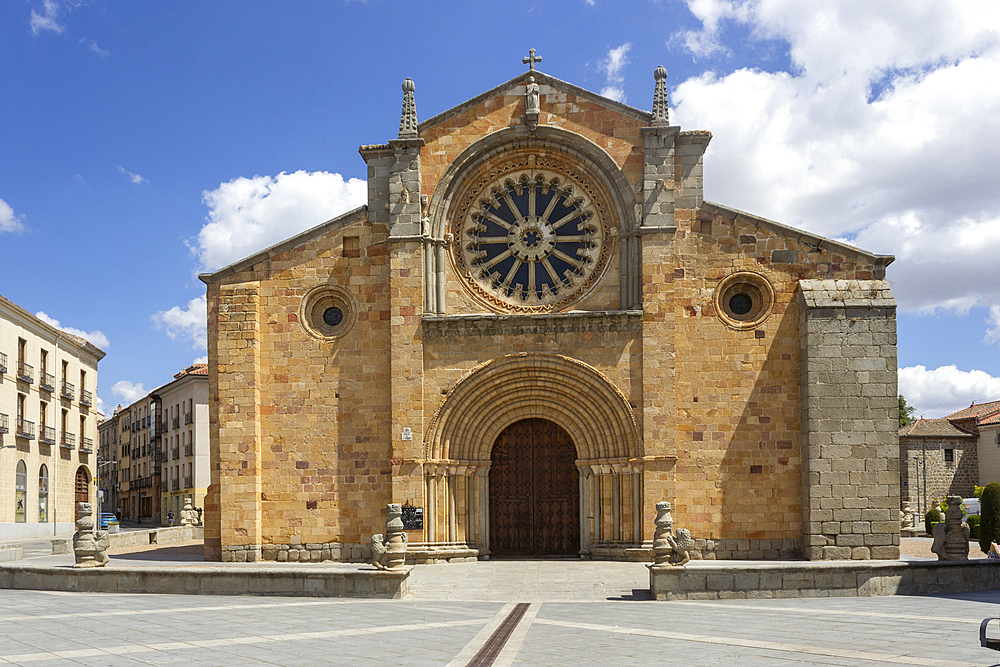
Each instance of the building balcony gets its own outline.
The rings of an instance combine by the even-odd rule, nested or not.
[[[62,434],[60,445],[62,447],[70,450],[75,449],[76,442],[76,438],[75,434],[64,432]]]
[[[42,371],[39,375],[39,388],[44,391],[51,393],[55,391],[55,379],[52,374]]]
[[[7,365],[7,355],[3,353],[0,353],[0,374],[4,374],[7,373],[8,366]]]
[[[93,393],[87,390],[81,389],[80,394],[80,403],[82,406],[91,407],[93,404]]]
[[[176,460],[180,458],[179,449],[175,447],[172,451],[172,460]]]
[[[39,441],[44,444],[51,445],[56,444],[56,432],[54,428],[42,425],[40,428]]]
[[[67,381],[63,380],[61,387],[61,397],[68,400],[72,401],[75,396],[75,386]]]
[[[16,425],[15,436],[21,438],[31,440],[35,438],[35,425],[33,422],[20,418],[16,420]]]
[[[192,424],[193,420],[193,416],[191,412],[188,412],[184,414],[184,425],[188,425]]]
[[[9,433],[9,418],[7,414],[0,413],[0,434],[5,434]]]
[[[34,379],[34,370],[32,366],[22,361],[18,361],[17,378],[19,380],[28,383],[32,383]]]
[[[171,425],[174,430],[178,429],[180,426],[180,418],[179,416],[177,417],[173,417],[171,421]]]
[[[179,480],[175,478],[172,482],[171,486],[171,490],[175,491],[179,490],[180,486]]]
[[[133,449],[131,452],[131,458],[135,459],[140,457],[140,450],[138,449]]]
[[[191,488],[192,484],[192,477],[188,476],[184,478],[184,489]]]
[[[184,448],[184,456],[192,456],[193,452],[193,447],[191,444],[187,444]]]
[[[80,451],[88,454],[93,452],[93,439],[85,437],[81,437],[80,447]]]

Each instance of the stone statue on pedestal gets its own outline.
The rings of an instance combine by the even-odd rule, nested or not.
[[[74,568],[104,567],[109,560],[106,552],[110,545],[110,539],[106,531],[95,531],[95,522],[91,503],[79,502],[78,507],[79,517],[76,522],[76,531],[73,537],[73,546],[75,558]]]
[[[380,569],[399,569],[403,567],[405,562],[405,555],[408,543],[408,535],[403,531],[402,512],[401,504],[395,503],[386,505],[387,520],[385,526],[385,536],[379,533],[372,536],[373,565]]]
[[[657,515],[655,519],[656,526],[653,543],[654,565],[681,566],[689,561],[688,551],[692,544],[690,532],[686,529],[678,529],[674,535],[670,501],[661,501],[656,504]]]
[[[948,505],[945,514],[945,521],[933,525],[932,534],[934,540],[931,548],[932,552],[938,554],[939,560],[968,560],[969,548],[970,528],[967,523],[963,521],[963,512],[961,508],[963,500],[960,496],[947,496]]]
[[[179,526],[196,526],[198,523],[197,511],[193,509],[191,498],[186,496],[184,507],[181,512]]]
[[[903,501],[900,513],[900,520],[901,528],[912,528],[914,525],[914,512],[910,507],[909,502]]]

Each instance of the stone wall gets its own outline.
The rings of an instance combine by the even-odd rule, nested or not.
[[[977,438],[945,438],[901,437],[899,446],[901,495],[914,511],[919,507],[925,512],[923,500],[925,496],[925,485],[928,504],[933,500],[942,500],[951,494],[970,499],[980,479]],[[953,461],[945,461],[945,449],[953,450]],[[926,479],[924,473],[924,462],[925,456],[927,466]],[[919,465],[913,458],[920,458]]]
[[[899,557],[899,495],[898,422],[895,303],[885,281],[802,280],[799,295],[800,389],[802,417],[802,467],[804,556],[809,559],[894,559]]]

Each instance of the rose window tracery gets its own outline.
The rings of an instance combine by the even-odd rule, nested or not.
[[[493,300],[519,311],[551,310],[583,292],[602,267],[607,234],[600,212],[584,188],[566,175],[542,170],[527,170],[508,174],[488,185],[475,197],[456,241],[460,244],[459,261],[463,264],[472,283]]]

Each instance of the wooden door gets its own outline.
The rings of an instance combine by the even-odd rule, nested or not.
[[[74,512],[75,520],[80,519],[78,502],[89,502],[89,476],[86,469],[82,466],[78,468],[75,478],[75,489]]]
[[[579,550],[579,495],[575,448],[567,433],[557,425],[544,419],[526,419],[511,425],[500,434],[493,447],[489,477],[490,507],[490,552],[495,555],[525,556],[576,555]]]

